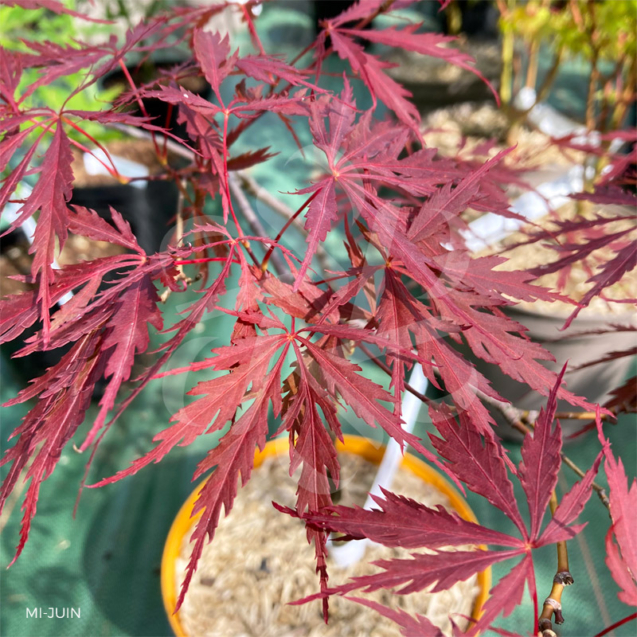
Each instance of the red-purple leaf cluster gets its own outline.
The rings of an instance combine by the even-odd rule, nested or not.
[[[432,592],[446,589],[473,576],[500,561],[521,557],[520,561],[501,582],[494,587],[484,607],[484,615],[471,627],[470,634],[487,629],[502,612],[507,617],[520,602],[526,584],[534,601],[537,616],[538,600],[533,565],[532,549],[572,538],[584,525],[572,526],[591,494],[591,484],[602,457],[602,451],[584,478],[566,494],[543,532],[542,524],[549,500],[556,484],[561,461],[561,434],[559,422],[553,424],[562,372],[548,399],[547,407],[540,414],[533,433],[525,438],[517,475],[527,496],[530,516],[530,529],[525,525],[516,504],[501,445],[493,436],[483,439],[461,412],[459,424],[446,408],[431,414],[442,438],[431,435],[434,445],[453,473],[473,491],[486,498],[513,521],[521,537],[512,536],[463,519],[441,507],[431,508],[407,498],[383,491],[384,497],[374,497],[378,509],[366,510],[341,506],[327,507],[322,514],[310,513],[300,516],[320,530],[342,533],[347,540],[366,538],[389,547],[428,548],[428,553],[412,553],[411,559],[398,559],[375,562],[383,571],[373,575],[358,577],[349,582],[305,599],[301,603],[331,594],[345,595],[354,590],[369,592],[382,588],[392,588],[399,594],[408,594],[429,587]],[[417,618],[394,617],[396,612],[379,605],[376,610],[389,617],[399,619],[405,634],[429,634],[424,627],[421,633],[411,631]],[[484,550],[484,545],[497,546],[499,550]],[[293,515],[299,514],[282,507],[276,507]],[[449,547],[458,547],[453,551],[443,550]]]
[[[543,365],[553,357],[502,310],[520,301],[555,300],[558,294],[534,284],[537,277],[587,259],[603,248],[614,253],[591,278],[584,305],[635,266],[635,245],[627,231],[605,231],[612,221],[603,216],[563,223],[559,228],[558,261],[541,271],[505,271],[503,257],[476,257],[465,248],[466,211],[513,217],[503,185],[520,182],[503,151],[481,162],[445,157],[423,144],[419,113],[407,90],[385,72],[392,65],[361,46],[360,41],[437,57],[475,73],[472,61],[445,36],[422,32],[417,24],[374,29],[373,18],[410,5],[412,0],[361,0],[322,26],[316,41],[292,61],[264,51],[251,3],[226,3],[159,14],[128,31],[122,43],[113,37],[101,44],[24,42],[28,52],[0,51],[0,169],[0,207],[18,206],[9,232],[34,218],[31,275],[21,278],[27,291],[0,299],[0,342],[20,341],[19,356],[66,347],[69,351],[7,404],[36,401],[12,436],[17,440],[0,462],[9,467],[0,492],[0,510],[19,480],[29,481],[17,558],[26,542],[42,482],[50,476],[66,446],[95,450],[114,421],[152,380],[187,371],[214,371],[188,393],[193,397],[154,438],[155,447],[111,478],[100,476],[96,487],[121,479],[210,433],[218,435],[194,477],[206,477],[194,509],[200,516],[193,536],[194,548],[179,600],[181,604],[206,541],[213,539],[222,511],[229,514],[239,487],[250,479],[255,449],[264,446],[271,421],[290,437],[290,470],[300,469],[296,508],[289,512],[307,521],[307,539],[314,544],[325,618],[328,594],[397,586],[402,593],[433,585],[437,591],[505,559],[521,557],[504,583],[497,584],[474,631],[486,629],[499,614],[510,614],[527,584],[537,604],[532,549],[571,538],[582,527],[572,526],[588,497],[599,460],[562,500],[551,522],[542,530],[544,516],[560,465],[561,433],[552,423],[558,397],[590,411],[595,407],[562,386],[562,379]],[[504,512],[518,530],[514,537],[386,492],[374,512],[332,506],[331,488],[339,482],[339,466],[335,448],[346,410],[422,455]],[[107,220],[89,209],[68,205],[74,188],[73,150],[105,149],[86,129],[86,121],[150,137],[163,172],[150,178],[175,181],[182,197],[170,246],[155,254],[146,254],[118,210]],[[296,144],[307,138],[324,158],[323,168],[295,192],[300,204],[278,233],[270,237],[237,186],[254,164],[272,164],[288,132]],[[502,400],[496,388],[461,354],[461,346],[549,400],[532,436],[525,440],[519,469],[506,456],[483,400]],[[394,546],[434,548],[436,553],[380,564],[385,572],[332,589],[328,588],[326,537],[331,529]],[[85,79],[68,97],[95,84],[117,68],[131,84],[111,106],[97,103],[91,112],[31,104],[36,90],[83,71]],[[431,384],[446,391],[448,403],[428,405],[435,429],[432,452],[418,436],[404,431],[401,404],[407,370],[419,363]],[[623,568],[635,570],[625,511],[634,493],[622,487],[621,467],[607,460],[614,520],[608,563],[628,599],[635,599]],[[166,370],[174,353],[206,315],[224,312],[236,320],[231,334],[206,360]],[[70,233],[118,246],[121,254],[57,268],[56,260]],[[190,59],[138,85],[126,66],[177,44],[190,49]],[[246,24],[255,50],[234,50],[229,38],[207,28],[210,18],[222,11],[236,12]],[[409,634],[438,635],[427,618],[381,609]],[[607,181],[589,199],[632,207],[635,199]],[[104,385],[97,415],[83,440],[76,439],[99,379]],[[343,239],[346,257],[317,266],[329,235]],[[251,127],[277,126],[271,148],[250,145]],[[517,505],[509,473],[517,475],[528,502],[530,526]],[[331,54],[349,65],[342,81],[322,72]],[[147,116],[146,98],[167,103],[167,121]],[[69,12],[56,1],[20,0],[13,4]],[[285,233],[296,220],[306,233],[306,244],[296,245]],[[161,301],[179,294],[184,311],[171,317]],[[186,88],[193,78],[210,84],[210,100]],[[368,361],[387,372],[385,387],[370,378]],[[354,96],[358,90],[371,95],[373,108],[362,112]],[[501,549],[444,551],[438,549],[482,544]],[[169,125],[174,111],[187,136],[179,138]],[[23,70],[37,69],[38,80],[24,87]],[[377,117],[377,100],[389,107],[389,117]],[[117,180],[126,182],[109,160],[107,167]],[[151,332],[162,342],[150,353]],[[539,233],[531,241],[554,239],[556,235]],[[229,294],[230,281],[238,281],[237,295]]]

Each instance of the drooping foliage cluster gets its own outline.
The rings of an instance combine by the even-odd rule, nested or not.
[[[519,301],[568,299],[533,282],[547,270],[507,271],[499,268],[506,257],[474,257],[465,247],[466,211],[520,218],[510,210],[504,187],[518,177],[503,151],[485,162],[443,157],[422,142],[420,116],[407,91],[386,72],[391,65],[364,44],[371,43],[437,57],[475,72],[471,59],[452,46],[449,37],[423,32],[409,23],[376,30],[373,18],[413,4],[410,0],[361,0],[338,17],[323,24],[314,45],[292,62],[264,51],[251,3],[182,9],[154,17],[129,31],[124,41],[83,44],[24,43],[29,52],[1,50],[0,210],[9,202],[20,204],[12,230],[35,216],[30,291],[1,299],[0,341],[13,341],[35,326],[17,355],[69,347],[60,361],[8,403],[34,400],[34,406],[13,434],[17,440],[1,461],[9,467],[0,496],[2,505],[19,480],[28,480],[17,558],[27,539],[40,488],[68,444],[93,451],[133,398],[152,380],[185,370],[170,368],[171,357],[205,315],[223,311],[237,319],[226,343],[186,369],[219,372],[189,392],[196,398],[174,414],[146,455],[94,486],[109,484],[164,458],[173,447],[228,429],[198,467],[195,478],[207,477],[194,510],[202,513],[193,537],[194,550],[180,599],[181,604],[205,542],[213,538],[223,508],[228,514],[239,487],[250,479],[255,448],[265,445],[270,419],[290,436],[290,469],[301,467],[295,515],[307,521],[308,540],[314,543],[325,616],[328,596],[363,588],[399,588],[403,594],[430,585],[442,590],[500,560],[521,558],[504,582],[497,584],[474,633],[519,604],[526,582],[537,604],[532,549],[573,537],[582,527],[573,524],[585,503],[602,457],[606,457],[613,525],[608,537],[609,565],[629,603],[635,604],[636,553],[626,513],[635,494],[605,441],[597,462],[567,494],[544,530],[542,524],[560,467],[561,433],[553,418],[558,397],[588,411],[596,407],[572,393],[541,363],[552,356],[503,310]],[[416,451],[503,511],[518,528],[514,537],[386,492],[374,512],[332,506],[330,491],[340,475],[334,440],[341,438],[340,414],[346,409]],[[88,122],[137,129],[153,139],[167,178],[178,183],[183,194],[179,227],[165,251],[147,255],[117,209],[109,219],[68,203],[73,189],[72,150],[101,147],[85,129]],[[244,214],[234,188],[239,172],[271,159],[276,147],[235,151],[266,114],[275,114],[282,136],[308,132],[323,161],[323,173],[296,192],[299,206],[278,236],[259,235]],[[84,73],[79,93],[128,63],[176,45],[188,46],[192,58],[145,85],[132,83],[113,107],[96,103],[94,111],[28,106],[31,93],[71,74]],[[503,399],[460,351],[460,345],[470,348],[474,355],[548,398],[548,405],[522,447],[522,464],[516,468],[506,455],[486,402]],[[381,563],[383,572],[330,590],[325,560],[329,530],[407,548],[486,544],[505,550],[435,553],[406,561]],[[613,219],[601,217],[563,223],[560,258],[548,268],[562,270],[604,246],[614,255],[591,275],[592,289],[579,304],[573,302],[573,317],[595,296],[635,267],[635,244],[629,232],[605,233]],[[431,384],[448,392],[447,402],[427,404],[438,435],[432,437],[435,453],[402,428],[401,399],[408,369],[419,363]],[[71,233],[122,247],[120,254],[56,269],[53,262]],[[221,11],[236,11],[249,26],[254,53],[234,51],[229,40],[206,26]],[[165,123],[129,109],[150,96],[172,105],[189,139],[175,138]],[[344,269],[320,273],[317,256],[329,233],[342,232],[349,261]],[[589,199],[634,208],[636,199],[617,185],[620,177],[612,172]],[[387,389],[368,379],[352,358],[352,351],[366,352],[389,374]],[[166,324],[162,299],[194,288],[194,299],[175,323]],[[379,608],[403,626],[406,634],[436,635],[438,630],[426,620]],[[339,93],[325,89],[324,70],[332,55],[347,63]],[[105,384],[96,417],[83,441],[76,439],[99,380]],[[308,241],[294,250],[282,238],[292,220],[302,220]],[[165,337],[151,364],[140,371],[135,364],[150,349],[150,326]],[[530,527],[516,506],[510,474],[520,481],[529,503]],[[207,101],[184,86],[194,77],[207,80],[213,97]],[[230,277],[238,274],[240,285],[234,308],[222,305]],[[15,0],[14,5],[65,12],[56,1]],[[373,97],[371,110],[359,108],[352,86],[360,85]],[[176,146],[189,162],[176,168],[167,162],[167,148]],[[35,185],[23,199],[16,189],[25,177],[36,175]],[[39,80],[24,86],[22,73],[36,69]],[[207,213],[211,199],[223,214],[213,220]],[[528,241],[556,239],[536,231]],[[634,401],[627,384],[621,404]],[[123,180],[112,163],[106,169]]]

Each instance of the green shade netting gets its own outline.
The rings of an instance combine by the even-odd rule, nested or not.
[[[30,637],[167,636],[172,634],[163,608],[160,590],[160,564],[164,541],[178,509],[194,487],[191,479],[197,463],[215,439],[209,436],[186,448],[177,448],[158,465],[150,465],[136,475],[106,488],[84,490],[75,520],[72,513],[87,458],[67,447],[52,477],[44,483],[28,543],[19,561],[8,571],[3,570],[0,582],[0,634],[4,637]],[[571,568],[576,584],[564,593],[564,613],[567,621],[564,634],[575,636],[592,635],[632,611],[616,599],[618,590],[604,563],[604,537],[609,525],[608,514],[599,502],[591,501],[580,520],[587,522],[586,530],[570,543]],[[169,417],[185,403],[185,391],[206,376],[188,374],[150,385],[110,431],[97,454],[88,482],[116,473],[152,447],[152,437],[167,425]],[[288,192],[300,185],[309,165],[287,137],[288,150],[252,173],[271,193]],[[176,367],[206,356],[212,348],[226,343],[232,322],[228,316],[207,317],[177,353],[170,366]],[[265,11],[262,23],[265,38],[278,43],[281,52],[287,39],[298,42],[300,33],[307,35],[308,17],[296,12]],[[21,498],[12,497],[1,520],[0,564],[5,567],[12,559],[19,532]],[[607,431],[615,449],[620,451],[631,478],[636,466],[634,417],[626,417]],[[509,520],[482,499],[469,493],[467,499],[482,524],[506,532],[515,532]],[[284,134],[276,118],[264,118],[262,127],[254,127],[250,143],[253,148],[270,145],[280,151]],[[553,546],[536,552],[536,573],[540,597],[548,594],[556,564]],[[568,446],[567,454],[581,467],[591,466],[599,446],[595,437],[586,437]],[[499,620],[501,626],[524,634],[532,627],[533,609],[529,597],[509,618]],[[25,412],[24,405],[2,410],[2,446]],[[56,619],[27,617],[27,609],[41,609],[44,614],[51,608],[80,610],[80,617]],[[1,369],[1,396],[3,402],[14,396],[19,389],[6,363]],[[367,428],[349,414],[343,414],[345,431],[379,438],[378,431]],[[255,203],[268,231],[280,229],[282,220],[265,207]],[[328,238],[327,249],[338,260],[343,257],[342,238],[334,233]],[[386,384],[386,379],[374,366],[364,365],[365,371],[374,381]],[[495,584],[514,564],[497,564],[492,571]],[[573,482],[571,474],[565,474],[559,485],[560,496]],[[619,628],[614,635],[635,635],[635,624]],[[519,461],[519,446],[511,445],[511,460]],[[173,300],[173,309],[182,309],[183,299]],[[428,429],[422,413],[419,433]],[[301,135],[303,145],[311,142],[306,132]],[[297,198],[284,194],[292,207]],[[292,242],[301,240],[291,232]]]

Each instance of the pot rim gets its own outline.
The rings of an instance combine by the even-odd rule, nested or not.
[[[184,630],[177,614],[173,612],[177,602],[176,569],[176,561],[180,552],[183,538],[203,512],[191,518],[191,514],[194,504],[205,481],[205,479],[190,495],[181,507],[170,528],[163,551],[161,565],[161,589],[165,610],[172,629],[177,637],[190,637]],[[417,457],[406,452],[400,465],[444,494],[449,500],[453,510],[465,520],[475,523],[479,522],[466,501],[457,490],[444,476]],[[380,464],[386,447],[366,437],[343,435],[344,442],[336,441],[336,451],[360,456],[375,464]],[[492,573],[491,567],[477,574],[478,591],[470,617],[477,621],[480,617],[491,587]],[[268,441],[262,451],[255,450],[254,469],[258,468],[267,458],[280,455],[289,449],[289,438],[285,436]]]

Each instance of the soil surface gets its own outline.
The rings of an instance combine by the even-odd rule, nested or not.
[[[194,637],[341,637],[373,635],[377,637],[399,636],[398,626],[367,607],[338,597],[330,598],[330,621],[327,626],[323,623],[320,600],[294,607],[288,603],[319,591],[313,547],[308,545],[303,522],[274,510],[271,501],[294,507],[296,482],[288,476],[289,458],[285,455],[270,459],[257,469],[248,485],[240,490],[230,516],[222,520],[212,543],[206,546],[179,615],[186,633]],[[372,594],[356,594],[390,606],[426,616],[450,634],[449,612],[470,615],[478,589],[475,577],[434,595],[425,591],[403,596],[380,590]],[[340,504],[363,506],[377,467],[358,456],[343,453],[339,457],[342,466]],[[409,551],[370,545],[361,563],[342,569],[328,558],[330,585],[343,584],[349,577],[379,572],[378,568],[368,564],[373,560],[397,557],[409,558]],[[449,504],[445,496],[431,489],[412,473],[400,469],[392,486],[393,490],[431,506]],[[187,534],[177,566],[177,587],[181,581],[191,548]],[[454,620],[464,623],[457,614]]]

